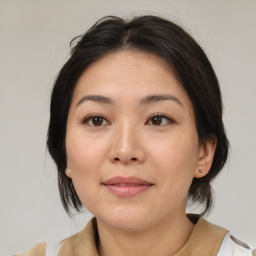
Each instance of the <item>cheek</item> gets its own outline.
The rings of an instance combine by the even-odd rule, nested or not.
[[[67,135],[66,142],[66,146],[68,162],[68,166],[71,171],[71,178],[77,194],[80,199],[85,207],[91,204],[93,199],[91,195],[95,195],[98,183],[100,186],[100,176],[101,164],[103,160],[103,155],[104,147],[102,147],[102,144],[97,143],[97,140],[93,142],[88,136],[85,140],[82,136],[72,136],[72,138]]]
[[[150,154],[153,161],[154,168],[158,171],[159,179],[161,176],[161,182],[165,183],[169,188],[176,191],[183,188],[181,187],[189,187],[192,181],[195,169],[197,165],[198,157],[198,147],[197,136],[183,133],[173,137],[159,142],[157,147],[151,147],[151,150]],[[153,143],[157,146],[156,142]]]
[[[152,156],[156,156],[159,160],[161,162],[165,163],[169,163],[168,166],[173,166],[173,167],[181,165],[187,166],[186,165],[194,164],[197,162],[198,148],[198,144],[196,136],[191,135],[193,136],[186,135],[181,133],[176,136],[173,136],[169,138],[165,138],[160,141],[154,141],[153,140],[152,145],[157,145],[157,147],[155,146],[151,146],[151,154]]]
[[[72,176],[73,182],[76,177],[80,178],[87,177],[92,175],[96,175],[100,170],[100,166],[105,156],[106,147],[101,143],[96,140],[92,140],[88,135],[85,139],[83,136],[78,135],[70,137],[68,135],[66,141],[66,146],[68,163],[68,167],[72,172]]]

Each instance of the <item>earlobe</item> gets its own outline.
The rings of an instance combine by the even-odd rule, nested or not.
[[[67,177],[71,178],[71,170],[70,169],[66,169],[66,171],[65,172]]]
[[[71,172],[71,168],[70,167],[68,157],[67,160],[67,166],[65,172],[66,176],[70,178],[71,178],[72,173]]]
[[[196,178],[201,178],[208,174],[209,171],[211,167],[214,156],[215,151],[217,143],[217,139],[215,138],[214,138],[207,141],[203,144],[200,146],[198,160],[198,164],[194,174],[195,179]]]

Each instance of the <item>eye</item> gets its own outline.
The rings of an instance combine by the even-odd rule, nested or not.
[[[109,125],[109,123],[103,116],[99,115],[89,115],[91,116],[87,116],[82,122],[82,124],[92,126],[104,126]]]
[[[164,114],[153,114],[148,120],[146,123],[147,124],[155,126],[162,126],[167,125],[175,122],[171,119],[171,118]]]

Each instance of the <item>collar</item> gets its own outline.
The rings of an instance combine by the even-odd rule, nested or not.
[[[188,214],[187,216],[195,225],[193,230],[188,240],[185,244],[174,256],[216,256],[218,252],[224,237],[228,231],[218,226],[214,225],[202,218],[199,218],[199,215]],[[99,256],[97,249],[98,241],[97,223],[96,218],[92,218],[88,223],[84,229],[80,232],[64,240],[61,247],[58,255],[65,256]]]
[[[187,216],[195,225],[193,230],[188,240],[185,244],[174,256],[205,256],[205,255],[210,256],[216,256],[222,243],[224,237],[228,231],[224,229],[209,222],[203,218],[199,218],[199,215],[189,214]]]

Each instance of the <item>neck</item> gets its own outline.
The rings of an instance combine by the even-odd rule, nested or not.
[[[137,231],[127,231],[107,226],[102,222],[98,220],[99,242],[99,252],[100,256],[107,256],[115,255],[124,256],[131,255],[135,256],[140,255],[154,256],[152,255],[165,256],[173,255],[181,249],[188,239],[193,229],[193,225],[184,213],[183,215],[174,216],[171,218],[166,218],[166,220],[159,223],[150,228]]]

